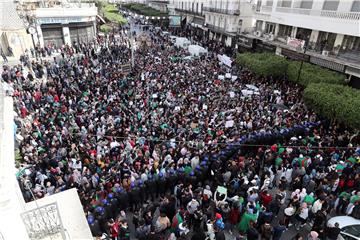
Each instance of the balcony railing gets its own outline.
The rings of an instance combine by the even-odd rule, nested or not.
[[[354,20],[359,21],[360,19],[360,12],[343,12],[331,11],[323,10],[309,9],[295,8],[277,7],[276,10],[278,12],[284,13],[299,14],[313,16],[324,17],[341,19],[348,20]]]
[[[238,15],[240,14],[240,10],[238,9],[224,9],[209,7],[204,7],[203,10],[208,12],[212,12],[225,14],[234,15]]]
[[[271,13],[272,11],[272,6],[261,6],[260,12],[265,13]]]
[[[192,15],[201,16],[205,15],[204,14],[200,12],[189,10],[179,8],[175,8],[176,11],[181,12]]]
[[[219,33],[223,33],[236,34],[237,32],[237,30],[233,31],[228,31],[226,28],[217,26],[210,24],[206,24],[206,27],[214,31],[215,32]]]
[[[157,3],[162,4],[160,3],[164,4],[168,4],[170,2],[167,0],[150,0],[147,2],[153,3]]]

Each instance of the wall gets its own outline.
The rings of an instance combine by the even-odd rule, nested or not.
[[[2,87],[2,83],[0,83],[0,239],[20,239],[25,240],[29,239],[24,225],[19,214],[25,210],[25,203],[15,176],[16,170],[15,166],[14,145],[13,108],[13,101],[12,97],[6,97]]]
[[[55,202],[57,202],[59,211],[61,216],[61,219],[64,229],[66,229],[67,235],[70,239],[85,240],[92,239],[92,236],[84,214],[82,205],[78,196],[77,192],[78,191],[74,188],[40,199],[37,202],[39,206],[41,206]],[[36,208],[35,202],[26,203],[26,211]]]

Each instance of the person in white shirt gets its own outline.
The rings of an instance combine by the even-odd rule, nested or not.
[[[322,207],[322,205],[324,201],[320,199],[319,199],[315,201],[313,205],[311,211],[312,209],[312,213],[315,215],[318,211],[320,211]]]
[[[305,225],[308,218],[309,212],[309,210],[306,203],[303,203],[301,207],[300,206],[300,211],[298,215],[296,215],[296,217],[297,221],[298,221],[296,225],[296,229],[298,230],[301,228],[299,227],[304,227],[304,225]]]

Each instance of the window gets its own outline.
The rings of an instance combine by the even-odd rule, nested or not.
[[[263,21],[259,20],[257,21],[256,22],[256,29],[257,31],[261,31],[262,29]]]
[[[196,11],[198,14],[199,11],[199,7],[197,2],[196,4]]]
[[[203,12],[203,3],[201,3],[201,8],[200,11],[202,15]]]
[[[313,4],[313,1],[311,0],[302,0],[300,6],[300,8],[307,9],[311,9]]]
[[[273,0],[267,0],[266,2],[266,6],[273,6]]]
[[[351,8],[351,12],[360,12],[360,0],[354,0],[354,1]]]
[[[350,226],[345,227],[341,230],[345,233],[355,236],[360,236],[360,225],[352,225]]]
[[[259,12],[261,8],[261,3],[263,2],[259,1],[257,2],[256,11]]]
[[[238,23],[238,31],[240,32],[242,29],[243,20],[240,19]]]
[[[322,10],[323,9],[324,10],[333,11],[337,11],[339,3],[339,0],[325,0],[323,6]]]
[[[291,8],[292,1],[290,0],[281,0],[283,1],[279,0],[278,3],[278,7],[284,7]]]
[[[278,36],[286,38],[284,37],[286,37],[290,36],[292,31],[292,26],[284,25],[280,25],[279,28]]]
[[[271,23],[266,23],[265,29],[265,33],[268,34],[274,34],[275,32],[275,24]]]

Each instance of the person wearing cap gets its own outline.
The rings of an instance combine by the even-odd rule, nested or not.
[[[329,225],[328,227],[327,225],[326,232],[326,236],[328,240],[337,240],[339,235],[341,231],[339,227],[339,223],[337,221],[334,225],[334,226]]]
[[[130,185],[130,189],[128,193],[129,194],[129,198],[132,210],[138,210],[140,206],[140,204],[139,206],[141,200],[140,197],[140,190],[138,186],[137,186],[135,182],[132,182]]]
[[[189,214],[190,218],[189,224],[191,227],[194,218],[194,214],[196,210],[198,210],[200,205],[198,201],[194,198],[192,198],[191,201],[190,200],[186,206],[186,208]]]
[[[93,236],[97,238],[101,237],[103,232],[102,231],[100,227],[99,221],[92,215],[91,214],[87,216],[87,221],[89,225],[92,235]]]
[[[319,234],[315,231],[311,231],[308,236],[307,240],[319,240]]]

